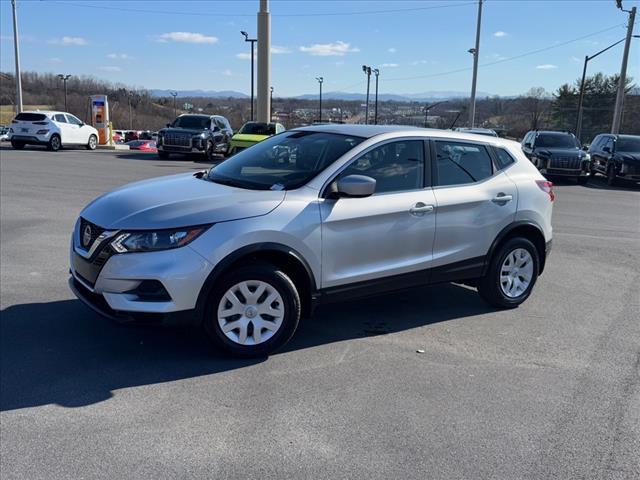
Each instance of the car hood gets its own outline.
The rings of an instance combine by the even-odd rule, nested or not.
[[[205,130],[201,129],[196,129],[176,128],[167,128],[160,130],[159,134],[176,133],[192,135],[199,135]]]
[[[542,147],[534,149],[536,154],[541,154],[554,157],[559,156],[582,157],[586,155],[582,150],[573,148],[549,148]]]
[[[247,190],[218,184],[196,177],[190,173],[147,180],[130,184],[100,196],[88,205],[80,214],[83,218],[103,228],[142,230],[171,228],[213,223],[265,215],[276,208],[284,199],[285,191],[257,190]]]
[[[246,134],[236,134],[232,137],[232,141],[243,142],[250,142],[257,143],[267,138],[269,138],[269,135]]]
[[[621,160],[635,162],[640,162],[640,152],[619,152],[618,155],[619,156]]]

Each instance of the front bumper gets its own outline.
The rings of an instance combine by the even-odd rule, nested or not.
[[[79,227],[76,226],[70,248],[70,285],[76,296],[104,315],[110,317],[138,316],[142,314],[159,314],[163,315],[195,310],[199,293],[213,267],[210,263],[189,246],[168,250],[153,252],[117,254],[110,253],[104,254],[109,248],[110,239],[89,258],[85,258],[86,252],[79,247]],[[149,292],[149,285],[156,290]]]

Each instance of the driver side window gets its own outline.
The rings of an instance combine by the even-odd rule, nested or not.
[[[67,120],[68,118],[68,123],[75,125],[81,125],[82,123],[79,119],[72,115],[68,114],[66,114]]]
[[[425,167],[424,142],[419,140],[407,140],[384,144],[365,153],[354,161],[339,175],[337,179],[343,178],[349,175],[362,175],[370,177],[376,180],[375,194],[414,190],[424,188],[424,171]]]

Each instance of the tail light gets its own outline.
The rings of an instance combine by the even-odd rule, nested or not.
[[[547,180],[536,180],[536,183],[541,190],[549,195],[550,201],[553,202],[556,198],[555,194],[553,190],[553,183]]]

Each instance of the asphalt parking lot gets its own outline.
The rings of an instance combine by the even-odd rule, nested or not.
[[[486,306],[472,289],[450,284],[320,308],[314,318],[305,322],[285,350],[264,360],[234,360],[217,355],[200,331],[118,326],[92,312],[74,298],[67,285],[69,235],[80,209],[99,193],[137,179],[206,168],[208,164],[189,161],[160,161],[153,155],[129,152],[13,150],[0,148],[1,208],[0,472],[3,479],[112,478],[240,478],[244,479],[319,478],[441,479],[640,478],[640,188],[609,187],[599,178],[584,186],[561,182],[554,214],[554,251],[530,299],[517,310],[499,311]]]

